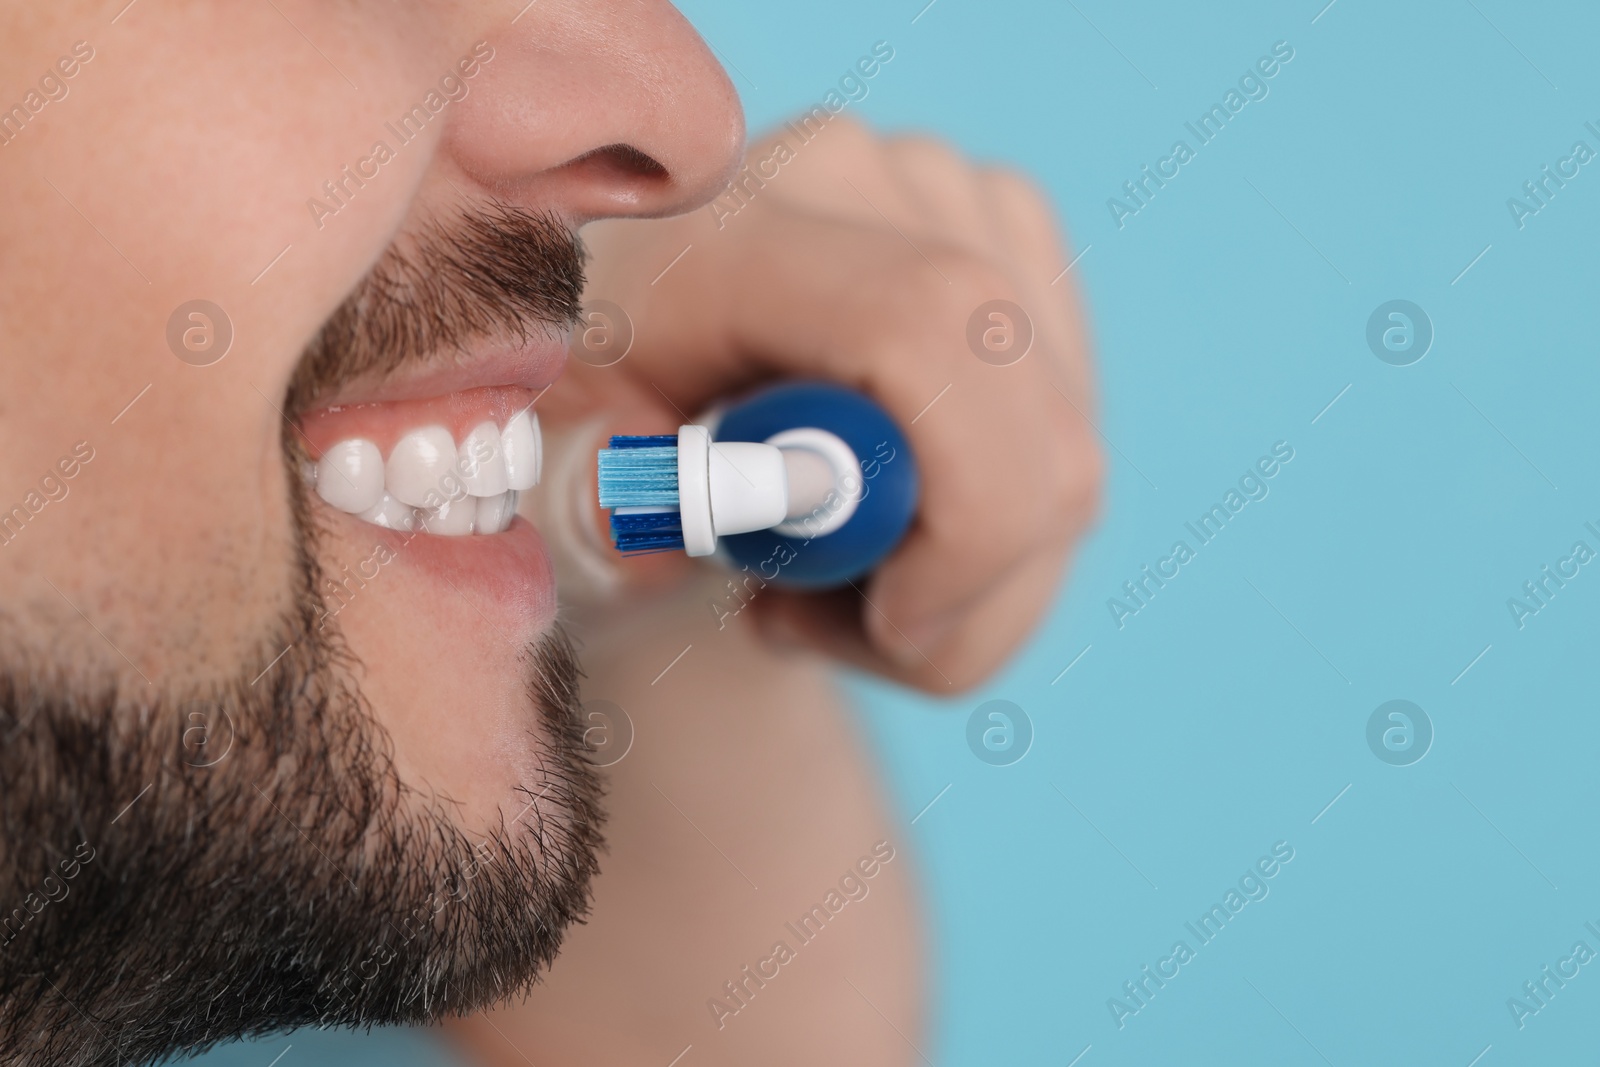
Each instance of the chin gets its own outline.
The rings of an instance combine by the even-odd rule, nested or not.
[[[454,804],[455,818],[464,828],[483,829],[517,816],[527,792],[537,794],[552,745],[532,670],[540,643],[550,639],[555,627],[555,586],[549,559],[536,529],[524,519],[516,518],[505,531],[491,535],[444,537],[378,528],[339,517],[337,536],[323,539],[320,626],[336,631],[351,659],[352,684],[392,742],[397,773],[413,793]]]

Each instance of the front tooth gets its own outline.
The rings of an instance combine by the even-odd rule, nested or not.
[[[462,471],[462,481],[468,493],[475,497],[493,498],[508,490],[507,463],[499,428],[492,422],[486,421],[481,423],[470,432],[459,448]]]
[[[508,528],[515,514],[517,494],[512,490],[496,496],[478,498],[475,525],[476,532],[480,534],[493,534],[503,532]]]
[[[519,491],[533,488],[538,482],[543,461],[537,415],[526,409],[511,417],[501,434],[501,444],[507,467],[507,483],[509,489]]]
[[[384,469],[382,457],[376,445],[370,440],[356,438],[337,442],[325,451],[317,464],[315,481],[318,495],[335,508],[350,513],[360,513],[377,505],[384,494]]]
[[[449,500],[439,507],[423,511],[420,516],[421,527],[427,533],[440,536],[463,536],[473,533],[479,500],[469,496],[463,496],[453,500]]]
[[[378,503],[357,516],[367,522],[392,530],[411,531],[416,528],[417,514],[415,509],[397,500],[385,491]]]
[[[397,501],[417,507],[433,507],[450,496],[456,478],[453,469],[457,461],[457,452],[452,436],[442,426],[430,426],[407,433],[394,447],[385,466],[385,488]]]

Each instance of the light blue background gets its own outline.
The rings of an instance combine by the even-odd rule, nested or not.
[[[1519,1032],[1505,1001],[1569,951],[1600,912],[1595,836],[1600,565],[1589,565],[1519,631],[1505,601],[1598,526],[1594,240],[1600,218],[1600,164],[1590,164],[1519,232],[1505,200],[1600,125],[1599,15],[1577,2],[1529,7],[1505,0],[1303,3],[933,3],[847,0],[780,6],[705,1],[684,6],[735,73],[755,130],[817,101],[879,39],[897,51],[854,111],[885,130],[935,130],[977,156],[1026,169],[1047,188],[1069,228],[1092,321],[1109,467],[1107,505],[1045,627],[1004,672],[973,695],[943,704],[860,682],[867,722],[906,821],[950,786],[910,829],[926,882],[936,974],[927,1055],[938,1064],[1069,1063],[1455,1064],[1553,1063],[1592,1053],[1600,963],[1585,968]],[[1296,50],[1269,88],[1119,231],[1105,202],[1175,140],[1280,39]],[[1280,439],[1296,456],[1216,539],[1119,631],[1105,602],[1170,544]],[[1105,1002],[1170,948],[1254,861],[1284,839],[1296,858],[1120,1031]],[[1017,702],[1035,724],[1032,751],[1009,768],[984,765],[965,746],[967,713],[994,697]],[[1420,303],[1437,333],[1426,359],[1403,369],[1378,361],[1364,342],[1368,314],[1393,297]],[[1409,768],[1380,763],[1364,740],[1369,713],[1393,697],[1421,704],[1437,730],[1430,753]],[[288,1038],[233,1062],[265,1063]]]

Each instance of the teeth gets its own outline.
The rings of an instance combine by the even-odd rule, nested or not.
[[[520,491],[533,488],[538,483],[542,461],[537,419],[528,409],[513,416],[501,433],[501,445],[507,468],[508,489]]]
[[[385,469],[385,487],[390,494],[402,502],[417,507],[436,507],[444,500],[459,495],[459,479],[454,470],[458,457],[454,442],[449,432],[440,426],[430,426],[406,434],[396,445],[388,459]]]
[[[509,491],[496,496],[476,498],[475,531],[481,534],[492,534],[502,532],[508,528],[516,513],[518,493],[514,491]]]
[[[419,530],[438,536],[503,533],[515,518],[520,490],[532,488],[539,480],[542,452],[537,416],[526,410],[512,417],[503,430],[487,419],[470,430],[459,449],[449,431],[437,425],[415,429],[400,439],[385,462],[374,441],[362,438],[343,439],[326,449],[318,461],[302,465],[301,476],[331,506],[385,529],[409,532]]]
[[[364,521],[392,530],[411,531],[416,528],[417,514],[415,509],[397,500],[385,491],[378,503],[357,516]]]
[[[385,474],[382,456],[374,443],[364,439],[352,439],[339,442],[326,451],[317,464],[316,485],[319,496],[332,506],[348,513],[360,513],[376,506],[384,495]]]
[[[501,433],[494,423],[485,421],[470,432],[459,449],[463,484],[472,496],[484,498],[496,497],[506,492],[509,487],[506,455],[501,443]]]
[[[473,533],[479,500],[463,495],[453,500],[449,500],[437,508],[425,510],[420,513],[421,528],[428,533],[441,536],[464,536]]]

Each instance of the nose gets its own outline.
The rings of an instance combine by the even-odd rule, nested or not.
[[[466,176],[501,199],[557,211],[575,225],[606,216],[658,216],[682,213],[711,200],[731,179],[743,151],[744,123],[736,92],[703,41],[671,5],[661,0],[538,0],[504,31],[488,39],[496,51],[457,110],[442,149]]]

